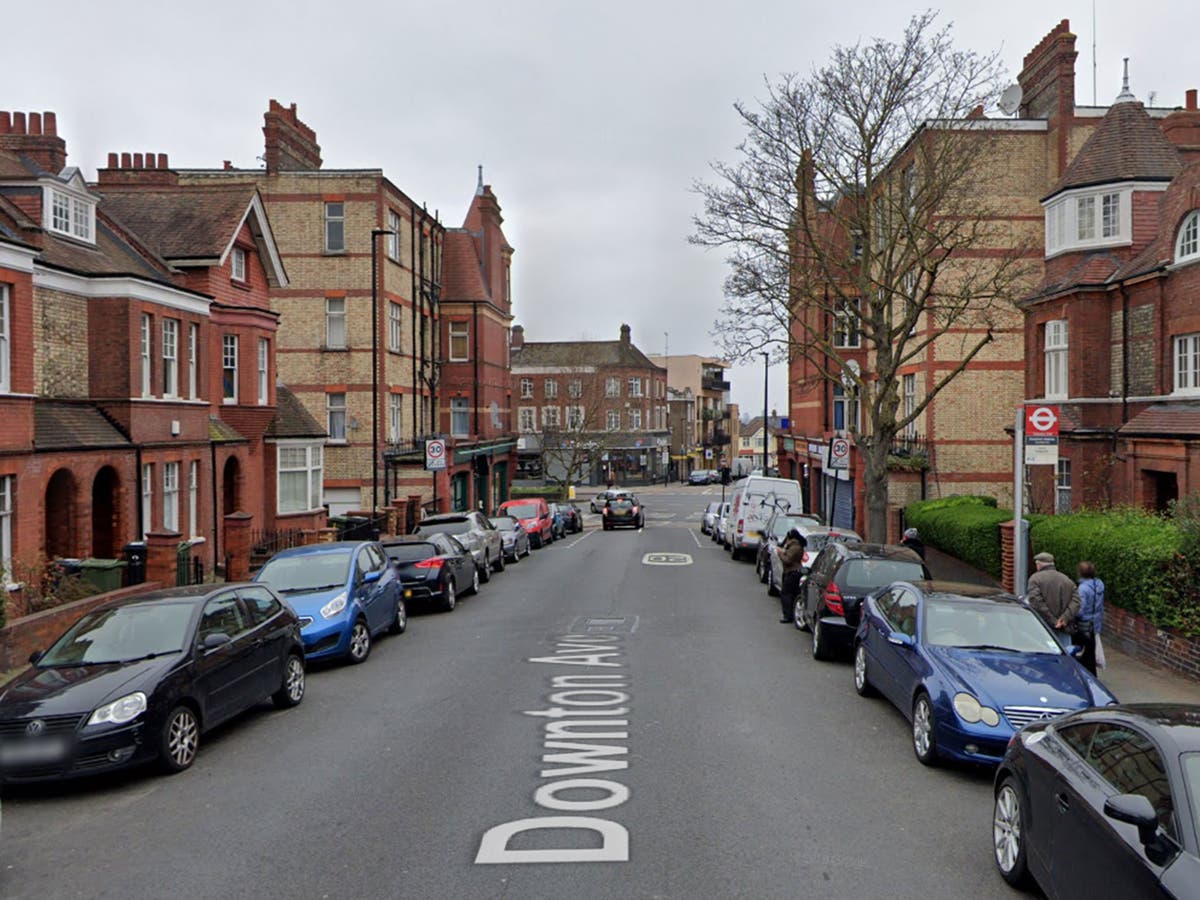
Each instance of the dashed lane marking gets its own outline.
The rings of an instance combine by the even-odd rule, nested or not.
[[[694,531],[689,529],[688,534],[690,535],[698,549],[701,548],[701,544]]]

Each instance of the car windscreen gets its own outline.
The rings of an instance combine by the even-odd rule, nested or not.
[[[1061,654],[1062,650],[1060,644],[1031,610],[1015,603],[975,603],[929,598],[925,606],[923,639],[927,645],[955,647],[994,648],[1027,653]]]
[[[437,533],[457,535],[468,533],[471,529],[471,525],[469,521],[465,520],[459,521],[435,522],[421,522],[418,528],[418,532],[424,534],[430,534]]]
[[[500,516],[491,518],[492,525],[499,531],[513,531],[517,528],[518,523],[515,519],[508,516]]]
[[[1182,767],[1189,791],[1190,805],[1198,834],[1200,831],[1200,752],[1192,752],[1181,755]]]
[[[402,564],[420,561],[440,554],[439,550],[431,543],[420,542],[384,546],[384,550],[390,561]]]
[[[506,515],[521,519],[530,518],[535,518],[538,514],[538,505],[531,503],[508,506],[504,509]]]
[[[802,517],[777,516],[771,528],[771,534],[781,541],[792,528],[808,526],[812,525],[812,520]],[[807,548],[811,551],[813,547],[811,539]]]
[[[347,551],[306,554],[273,558],[261,569],[255,580],[266,583],[278,591],[285,594],[330,589],[344,585],[348,577],[351,553]]]
[[[38,660],[37,667],[50,667],[122,662],[146,657],[180,652],[184,648],[194,607],[192,603],[164,601],[160,603],[135,604],[88,613],[69,630]]]
[[[926,578],[925,570],[921,563],[901,560],[852,558],[848,560],[840,567],[836,580],[842,590],[855,594],[865,593],[897,581],[911,581],[922,580]]]
[[[707,505],[705,512],[708,513],[715,513],[719,512],[721,506],[720,502],[712,502]]]

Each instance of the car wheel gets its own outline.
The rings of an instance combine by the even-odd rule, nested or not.
[[[926,766],[934,766],[937,762],[937,751],[934,730],[934,714],[931,701],[927,693],[922,692],[917,697],[914,703],[912,718],[913,747],[917,759]]]
[[[351,664],[360,664],[366,660],[370,654],[372,642],[370,630],[364,621],[359,619],[354,624],[350,638],[350,645],[348,657]]]
[[[820,661],[828,661],[831,657],[827,639],[822,621],[819,615],[814,617],[811,623],[812,644],[811,646],[813,658]]]
[[[1019,785],[1013,777],[1009,776],[1002,783],[994,801],[993,832],[994,858],[1001,875],[1010,885],[1020,888],[1028,886],[1030,880],[1025,846],[1024,803]]]
[[[407,624],[407,610],[405,602],[402,598],[397,598],[397,604],[396,613],[392,623],[389,628],[389,633],[393,635],[398,635],[405,632]]]
[[[505,561],[503,551],[499,551],[494,567],[494,571],[498,573],[504,571]]]
[[[530,545],[532,549],[540,549],[542,546],[542,541],[540,535],[530,538]]]
[[[875,696],[876,692],[869,680],[868,661],[864,643],[858,642],[855,647],[854,658],[854,681],[856,692],[863,697],[870,697]]]
[[[443,590],[442,609],[446,612],[452,612],[455,608],[457,602],[455,581],[452,575],[446,582]]]
[[[803,605],[802,598],[797,598],[793,608],[793,623],[797,630],[804,632],[811,630],[806,617],[806,611]]]
[[[272,696],[272,700],[275,706],[280,709],[295,707],[302,701],[305,690],[305,671],[303,657],[297,653],[290,653],[285,664],[283,681],[280,687]]]
[[[170,774],[175,774],[190,768],[197,754],[200,736],[199,721],[194,710],[185,704],[174,708],[165,720],[160,737],[160,762],[164,771]]]
[[[491,569],[490,565],[486,560],[486,555],[485,557],[485,564],[481,567],[477,568],[478,578],[483,583],[490,581],[491,575]]]
[[[768,582],[768,578],[766,570],[762,563],[761,557],[758,557],[756,563],[756,574],[760,582],[764,584]]]
[[[471,595],[476,595],[479,593],[481,582],[481,577],[478,568],[475,568],[472,577],[472,585],[470,591]]]
[[[771,597],[777,597],[780,593],[779,589],[775,586],[773,578],[768,573],[767,582],[767,594]]]

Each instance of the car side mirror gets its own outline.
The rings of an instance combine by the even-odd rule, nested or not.
[[[1153,806],[1145,796],[1133,794],[1122,794],[1107,798],[1104,805],[1104,814],[1110,818],[1137,827],[1141,843],[1148,847],[1156,843],[1158,827],[1158,816]]]
[[[381,569],[364,573],[361,581],[365,584],[375,583],[381,579],[383,573]]]
[[[225,645],[231,642],[231,637],[225,633],[219,632],[207,634],[202,642],[202,647],[207,651],[215,649]]]
[[[916,642],[913,637],[898,631],[893,631],[888,635],[887,640],[892,645],[908,649],[912,649]]]
[[[30,664],[36,664],[44,655],[44,651],[40,650],[35,650],[29,655],[28,660]]]

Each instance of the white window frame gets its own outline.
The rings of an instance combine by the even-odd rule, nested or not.
[[[465,397],[451,397],[450,402],[451,418],[450,429],[452,437],[466,437],[470,435],[470,417],[469,400]]]
[[[518,429],[521,434],[537,433],[537,412],[536,407],[524,406],[518,407]]]
[[[1055,478],[1055,514],[1069,514],[1071,510],[1071,460],[1060,456],[1056,465]]]
[[[91,199],[68,192],[57,187],[46,188],[44,223],[45,227],[52,232],[91,244],[95,244],[95,203]]]
[[[1200,396],[1200,332],[1174,336],[1172,342],[1173,373],[1173,395]]]
[[[448,357],[450,362],[465,362],[470,360],[470,323],[463,321],[449,321],[448,326]],[[456,352],[456,342],[462,345]]]
[[[642,409],[630,409],[628,412],[629,426],[630,430],[635,431],[642,429]]]
[[[583,407],[579,405],[569,405],[566,407],[567,429],[576,432],[583,430],[585,417]]]
[[[163,398],[174,398],[178,396],[179,385],[178,348],[179,342],[180,320],[164,316],[162,320],[161,336],[162,342],[161,352],[163,367]]]
[[[239,337],[235,334],[222,334],[222,403],[228,405],[237,404],[239,389],[239,368],[238,364],[239,346]],[[227,373],[232,373],[228,380],[229,388],[226,387]]]
[[[628,396],[632,398],[640,398],[643,396],[642,391],[642,379],[638,376],[630,376],[627,381],[628,389]]]
[[[69,195],[57,190],[50,190],[50,229],[56,233],[71,235],[71,199]]]
[[[282,515],[307,512],[322,508],[323,469],[323,445],[319,443],[288,441],[277,443],[277,514]],[[305,488],[302,508],[292,508],[285,505],[285,493],[283,487],[285,476],[303,472]],[[295,456],[297,450],[303,451],[303,457]]]
[[[143,538],[144,540],[152,529],[153,495],[153,487],[154,467],[152,463],[144,463],[142,467],[142,496],[141,500],[142,510]]]
[[[1045,324],[1043,333],[1044,375],[1044,398],[1049,399],[1066,399],[1069,395],[1069,333],[1067,320],[1050,320]]]
[[[152,397],[152,387],[151,378],[152,374],[151,357],[151,315],[142,312],[140,324],[140,349],[141,371],[141,397]]]
[[[231,276],[233,280],[243,283],[247,281],[246,267],[247,257],[245,250],[235,246],[231,252]]]
[[[199,537],[199,462],[194,460],[189,463],[188,503],[189,537],[194,538]]]
[[[548,378],[544,380],[543,389],[544,399],[557,399],[559,395],[558,388],[558,379]]]
[[[401,245],[400,241],[401,233],[401,216],[393,210],[388,210],[387,221],[387,228],[391,233],[387,235],[386,248],[386,254],[388,258],[397,263],[401,263]]]
[[[1141,192],[1166,190],[1167,183],[1140,182],[1121,182],[1098,187],[1071,189],[1044,203],[1044,225],[1045,257],[1050,258],[1062,253],[1095,248],[1130,245],[1132,238],[1132,194],[1135,189]]]
[[[331,254],[340,254],[345,252],[345,201],[326,201],[323,207],[324,218],[323,227],[323,239],[325,252]],[[331,240],[336,231],[336,239]]]
[[[541,416],[544,430],[555,430],[561,428],[561,409],[557,406],[543,406]]]
[[[1094,243],[1098,236],[1097,223],[1097,195],[1076,196],[1074,205],[1075,217],[1075,240],[1080,243]]]
[[[567,390],[569,399],[578,399],[582,397],[583,391],[583,387],[582,380],[578,378],[573,378],[568,381]]]
[[[16,475],[0,476],[0,588],[14,583],[12,566],[13,554],[13,516],[15,503]]]
[[[0,393],[11,393],[12,377],[11,371],[12,365],[11,342],[11,319],[10,292],[8,284],[0,284]],[[0,560],[0,566],[4,561]],[[1,576],[4,570],[0,570]]]
[[[164,463],[162,468],[163,484],[162,508],[163,516],[163,527],[165,531],[179,532],[179,465],[177,461]]]
[[[269,370],[270,352],[269,339],[260,337],[258,341],[257,361],[258,405],[268,405],[269,399]]]
[[[916,374],[907,374],[902,376],[902,417],[908,417],[916,410]],[[914,437],[916,433],[916,423],[915,419],[905,426],[902,433],[906,437]]]
[[[1121,205],[1122,196],[1120,192],[1110,192],[1100,195],[1100,235],[1102,239],[1112,239],[1120,236],[1121,230]]]
[[[520,381],[520,399],[532,399],[534,395],[534,382],[532,378],[523,377]]]
[[[1200,258],[1200,210],[1193,210],[1184,218],[1179,230],[1175,250],[1175,264],[1180,264],[1195,260]]]
[[[345,350],[348,346],[347,302],[345,297],[325,297],[325,349],[332,350]]]
[[[401,305],[393,301],[388,302],[388,348],[391,353],[402,353],[403,315],[403,309]]]
[[[620,397],[621,380],[619,377],[611,376],[606,378],[605,396],[609,398],[616,398]]]
[[[620,412],[617,410],[608,410],[606,417],[606,430],[613,432],[620,430]]]
[[[188,337],[188,395],[190,399],[197,399],[199,395],[198,388],[199,324],[189,322]]]
[[[861,307],[861,298],[851,298],[838,301],[833,317],[833,344],[834,348],[855,349],[861,347],[861,332],[859,314]]]
[[[859,431],[861,427],[860,417],[861,413],[861,405],[853,389],[848,391],[843,385],[834,383],[832,391],[833,395],[832,425],[835,431],[844,432]],[[839,406],[841,410],[841,416],[843,427],[838,428],[837,423],[839,417],[838,412]]]
[[[389,420],[389,440],[393,443],[401,443],[403,432],[403,417],[404,395],[399,393],[390,393],[389,398],[389,406],[388,410]]]
[[[347,443],[347,392],[326,392],[327,431],[330,443]]]

